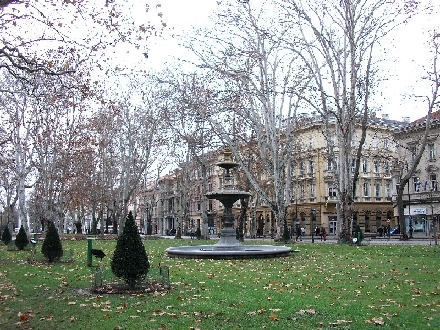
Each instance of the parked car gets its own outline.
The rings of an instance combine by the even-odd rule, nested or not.
[[[399,227],[396,227],[390,230],[390,235],[394,235],[399,234]]]

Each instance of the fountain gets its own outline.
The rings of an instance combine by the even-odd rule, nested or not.
[[[235,202],[243,198],[249,197],[251,194],[244,191],[235,190],[233,186],[233,182],[230,170],[238,166],[238,163],[232,161],[232,153],[229,147],[226,147],[224,153],[224,160],[216,164],[225,170],[222,190],[206,193],[206,197],[220,201],[224,207],[224,212],[221,220],[222,226],[219,242],[213,245],[171,247],[166,250],[168,257],[224,259],[266,258],[286,256],[292,251],[290,247],[283,246],[261,245],[245,245],[240,243],[236,238],[236,231],[234,228],[234,217],[232,213],[232,208]]]

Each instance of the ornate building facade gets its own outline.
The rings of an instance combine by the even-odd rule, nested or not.
[[[434,224],[439,229],[440,201],[440,188],[438,183],[440,176],[440,161],[438,153],[440,149],[440,110],[431,114],[430,123],[430,127],[426,146],[419,163],[414,174],[405,188],[403,197],[404,203],[405,226],[408,233],[411,228],[413,235],[432,236],[434,229]],[[420,145],[426,129],[426,116],[402,127],[395,131],[395,139],[399,142],[398,155],[399,162],[394,171],[393,183],[396,187],[400,182],[400,176],[412,165],[415,156],[420,149]],[[394,214],[397,218],[397,207]]]
[[[387,114],[379,118],[372,118],[369,122],[359,170],[359,178],[353,202],[354,213],[353,226],[359,225],[364,232],[375,232],[386,225],[389,218],[392,227],[397,226],[397,209],[395,205],[396,186],[398,179],[395,169],[403,163],[411,161],[411,151],[423,132],[424,124],[419,121],[414,122],[389,120]],[[218,201],[205,199],[204,193],[222,188],[223,172],[215,164],[221,160],[221,151],[205,154],[202,161],[189,161],[171,174],[161,177],[154,186],[150,186],[146,191],[148,195],[152,233],[164,235],[180,228],[183,234],[204,226],[207,233],[214,235],[221,231],[222,206]],[[288,226],[292,230],[297,225],[305,228],[306,234],[310,234],[317,227],[324,227],[329,235],[338,234],[337,210],[338,196],[335,186],[335,170],[329,157],[326,138],[323,134],[323,122],[313,116],[304,118],[297,135],[297,143],[292,159],[293,167],[291,171],[292,185],[291,198],[287,216]],[[412,216],[414,230],[428,232],[432,226],[432,219],[436,219],[439,212],[437,182],[439,166],[437,162],[437,138],[440,127],[436,115],[433,119],[432,131],[424,157],[419,166],[416,174],[409,185],[405,211],[409,222]],[[254,197],[249,205],[248,214],[244,227],[247,236],[272,235],[276,229],[273,215],[269,207]],[[354,152],[361,136],[361,128],[357,126],[352,144]],[[240,205],[238,201],[234,208],[234,214],[239,215]]]

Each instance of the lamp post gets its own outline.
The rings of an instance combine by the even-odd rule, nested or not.
[[[312,243],[314,243],[314,224],[316,221],[316,209],[312,209],[311,212],[311,217],[312,215],[311,222],[311,231],[312,239]]]
[[[410,184],[408,181],[408,205],[409,223],[409,231],[410,235],[409,238],[411,239],[414,237],[412,236],[413,230],[412,222],[411,209],[411,201],[410,188]]]

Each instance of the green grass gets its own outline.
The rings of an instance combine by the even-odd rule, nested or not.
[[[305,244],[294,245],[301,251],[285,258],[248,260],[210,260],[172,259],[165,256],[165,249],[170,246],[196,244],[209,244],[215,242],[180,240],[149,240],[144,242],[152,267],[160,265],[170,267],[171,291],[147,295],[104,295],[82,294],[78,290],[91,288],[91,271],[86,265],[87,241],[63,241],[64,251],[73,250],[76,262],[33,265],[27,263],[30,252],[7,251],[5,246],[0,247],[0,329],[119,329],[256,329],[393,329],[397,328],[418,329],[440,329],[440,297],[439,268],[440,248],[436,246],[365,246],[357,247],[326,244]],[[93,246],[105,251],[107,255],[102,262],[94,258],[93,263],[107,268],[116,242],[95,240]],[[30,315],[27,322],[20,321],[19,313]]]

